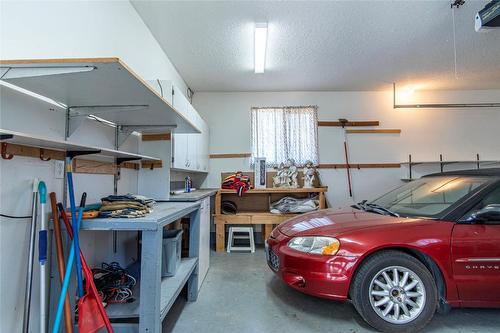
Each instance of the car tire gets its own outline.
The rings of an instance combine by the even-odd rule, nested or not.
[[[391,333],[396,332],[417,332],[429,323],[437,309],[438,301],[438,295],[435,280],[425,265],[412,256],[400,251],[383,251],[373,255],[361,264],[354,278],[350,291],[352,301],[357,311],[368,324],[379,331]]]

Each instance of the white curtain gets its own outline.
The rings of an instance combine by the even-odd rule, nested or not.
[[[271,167],[275,167],[289,159],[293,159],[298,166],[303,166],[308,159],[316,165],[319,163],[318,152],[317,106],[301,106],[297,107],[277,107],[251,108],[252,132],[252,165],[254,158],[265,157],[267,166]]]

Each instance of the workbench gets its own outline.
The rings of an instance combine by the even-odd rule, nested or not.
[[[112,304],[107,306],[106,310],[111,321],[119,319],[121,324],[116,324],[117,328],[122,329],[126,325],[121,322],[128,319],[139,319],[139,332],[148,333],[162,333],[162,321],[187,282],[187,301],[196,301],[198,294],[198,255],[200,224],[200,202],[163,202],[155,205],[152,213],[145,217],[139,218],[102,218],[83,220],[81,227],[82,232],[89,231],[141,231],[142,238],[140,266],[141,274],[137,284],[134,288],[134,302],[122,304]],[[175,276],[161,278],[161,270],[163,227],[187,215],[190,219],[189,238],[189,258],[183,258]]]
[[[238,197],[234,189],[220,189],[216,195],[214,221],[216,228],[216,252],[223,252],[225,248],[225,229],[226,225],[240,224],[247,225],[263,225],[263,238],[267,239],[275,226],[291,218],[295,217],[300,214],[274,214],[269,212],[270,203],[284,196],[302,196],[311,194],[318,194],[319,204],[319,209],[326,208],[325,192],[329,189],[326,187],[318,187],[314,188],[273,188],[251,189],[244,193],[242,197]],[[237,214],[222,214],[221,207],[223,200],[230,200],[237,203],[238,209]]]

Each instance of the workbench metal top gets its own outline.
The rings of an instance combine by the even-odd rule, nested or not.
[[[162,202],[156,204],[153,208],[153,212],[144,217],[138,218],[99,218],[83,220],[80,229],[83,230],[114,230],[118,231],[145,230],[154,231],[162,228],[166,225],[175,221],[200,208],[200,202]]]
[[[214,195],[217,193],[218,189],[199,189],[192,192],[186,193],[175,194],[171,194],[168,201],[173,202],[193,202],[201,200],[205,198],[206,197]]]

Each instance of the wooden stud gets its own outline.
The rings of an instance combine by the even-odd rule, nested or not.
[[[229,154],[210,154],[209,157],[212,158],[246,158],[251,157],[251,153],[231,153]]]
[[[141,163],[141,167],[144,168],[151,169],[151,170],[155,168],[163,168],[162,161],[142,161]]]
[[[2,145],[5,146],[5,152],[12,155],[17,156],[31,157],[35,158],[40,159],[41,155],[44,159],[65,160],[65,152],[63,151],[47,149],[29,146],[7,143],[3,142]]]
[[[73,173],[99,174],[103,174],[114,175],[117,171],[117,166],[113,163],[105,162],[101,162],[83,159],[73,159]]]
[[[157,134],[142,134],[142,141],[163,141],[161,140],[170,141],[171,139],[171,133],[161,133]]]
[[[273,229],[273,225],[271,224],[264,224],[262,231],[263,233],[262,235],[264,240],[267,240],[269,237]]]
[[[378,168],[400,168],[400,163],[350,163],[349,165],[345,164],[338,164],[327,163],[323,164],[319,164],[318,168],[325,169],[343,169],[347,168],[347,166],[352,169],[357,169]]]
[[[373,126],[379,126],[379,121],[349,121],[345,123],[343,123],[339,121],[318,121],[318,126],[328,126],[343,127],[341,126],[348,127],[354,127]]]
[[[386,133],[401,133],[401,129],[347,129],[346,132],[348,134],[379,134]]]
[[[225,223],[223,219],[218,217],[215,217],[214,222],[215,220],[216,230],[216,252],[224,252],[225,246]]]
[[[325,209],[326,207],[326,205],[325,192],[320,192],[319,195],[319,209]]]

